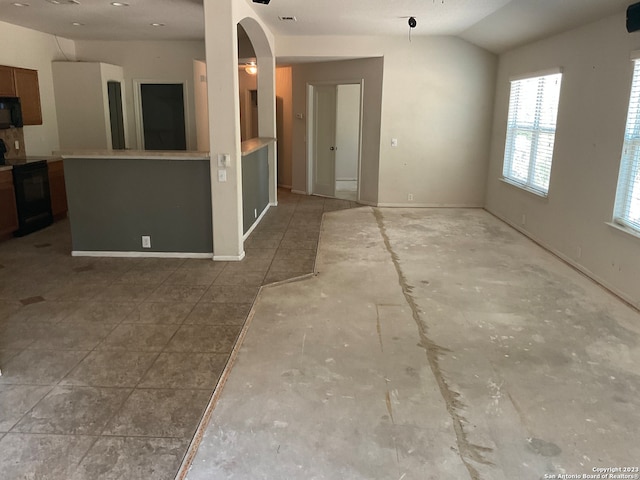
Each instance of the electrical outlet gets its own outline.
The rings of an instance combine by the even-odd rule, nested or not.
[[[151,248],[151,243],[150,236],[142,236],[142,247],[145,248]]]
[[[221,182],[226,182],[227,180],[227,173],[226,169],[219,169],[218,172],[218,181]]]
[[[398,145],[398,139],[396,138],[392,138],[391,141],[391,146],[393,147],[397,147]]]
[[[412,193],[409,193],[408,196],[408,201],[413,201],[414,198]]]

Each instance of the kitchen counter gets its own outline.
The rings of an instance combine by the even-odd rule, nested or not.
[[[241,143],[241,155],[246,156],[276,141],[276,139],[267,137],[257,137],[245,141]]]
[[[53,154],[64,159],[107,159],[146,160],[209,160],[209,152],[187,151],[161,151],[139,150],[74,150],[72,151],[58,151]]]
[[[39,161],[45,160],[49,163],[61,161],[63,160],[61,156],[57,156],[27,156],[26,159],[7,159],[6,162],[8,164],[0,166],[0,171],[12,170],[13,165],[21,165]]]

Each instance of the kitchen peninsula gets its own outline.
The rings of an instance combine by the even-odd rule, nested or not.
[[[213,252],[211,193],[209,155],[207,152],[165,151],[103,150],[96,151],[84,151],[56,152],[63,158],[72,238],[72,254],[76,256],[170,256],[211,258]],[[150,237],[148,243],[142,244],[143,237]]]
[[[210,157],[208,152],[180,151],[86,150],[55,152],[63,158],[72,238],[72,254],[76,256],[145,256],[213,258],[212,207]],[[274,139],[253,139],[242,143],[243,230],[246,235],[270,206],[268,148],[274,143]]]

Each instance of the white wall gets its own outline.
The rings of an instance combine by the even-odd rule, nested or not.
[[[458,38],[450,37],[414,37],[411,43],[404,37],[277,37],[277,52],[279,57],[333,57],[337,56],[364,57],[382,56],[384,64],[382,76],[374,79],[374,88],[382,84],[382,95],[378,99],[379,142],[373,159],[368,157],[365,149],[370,147],[370,138],[362,141],[361,200],[381,205],[436,206],[484,206],[485,183],[489,154],[493,99],[497,58],[492,54]],[[303,189],[300,163],[304,161],[296,144],[301,138],[294,136],[293,189]],[[372,86],[365,78],[363,123],[372,122],[367,96]],[[340,80],[348,79],[350,72],[332,72],[333,77]],[[296,82],[294,66],[294,102],[300,87]],[[391,138],[398,138],[398,147],[391,147]],[[408,194],[413,194],[413,202],[408,201]],[[298,123],[297,119],[294,123],[294,133]]]
[[[629,53],[640,48],[640,33],[628,34],[625,29],[625,16],[621,14],[500,55],[499,63],[486,207],[491,212],[513,224],[530,236],[621,295],[635,305],[640,307],[640,239],[619,231],[606,224],[612,217],[633,68]],[[539,71],[559,66],[564,70],[559,108],[555,147],[548,199],[543,199],[500,181],[502,171],[511,76]]]
[[[208,97],[207,86],[206,63],[199,60],[193,60],[194,89],[195,116],[196,122],[196,136],[197,140],[196,147],[197,151],[203,151],[208,152],[210,148],[209,136],[208,113],[208,106],[207,101]]]
[[[336,181],[345,180],[357,180],[358,176],[359,127],[360,125],[360,85],[338,85],[337,90],[336,129],[336,166],[335,175]]]
[[[114,81],[124,83],[123,69],[118,66],[95,62],[53,62],[52,67],[54,83],[54,89],[57,107],[57,114],[60,148],[64,150],[77,149],[112,149],[112,144],[107,81]],[[130,139],[126,138],[128,144]]]
[[[58,131],[53,86],[51,62],[58,60],[65,60],[65,56],[73,60],[75,56],[75,42],[61,38],[56,39],[54,36],[10,24],[0,21],[0,64],[37,70],[39,83],[43,123],[42,125],[24,127],[25,147],[27,155],[50,155],[53,150],[58,150]]]
[[[133,80],[157,80],[171,82],[184,82],[187,107],[186,113],[187,141],[187,148],[196,150],[197,146],[197,136],[194,101],[194,89],[193,60],[204,60],[205,56],[204,41],[76,41],[77,60],[109,63],[123,67],[125,79],[123,87],[124,101],[123,105],[126,111],[128,130],[126,134],[130,148],[138,148],[136,129],[133,87]]]
[[[292,67],[278,67],[276,70],[276,90],[280,118],[278,124],[278,143],[277,148],[278,182],[279,186],[291,188],[292,182],[292,133],[294,117],[293,113],[292,92]]]
[[[414,37],[411,43],[402,38],[391,40],[385,58],[381,147],[379,203],[385,205],[452,206],[484,206],[485,182],[488,163],[496,62],[495,56],[460,39],[449,37]],[[391,147],[391,138],[398,138],[398,147]],[[408,194],[413,194],[413,201],[408,201]]]

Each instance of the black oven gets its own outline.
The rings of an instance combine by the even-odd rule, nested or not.
[[[50,197],[47,162],[43,160],[13,166],[13,176],[19,223],[19,227],[14,236],[23,236],[52,224],[53,220]]]

